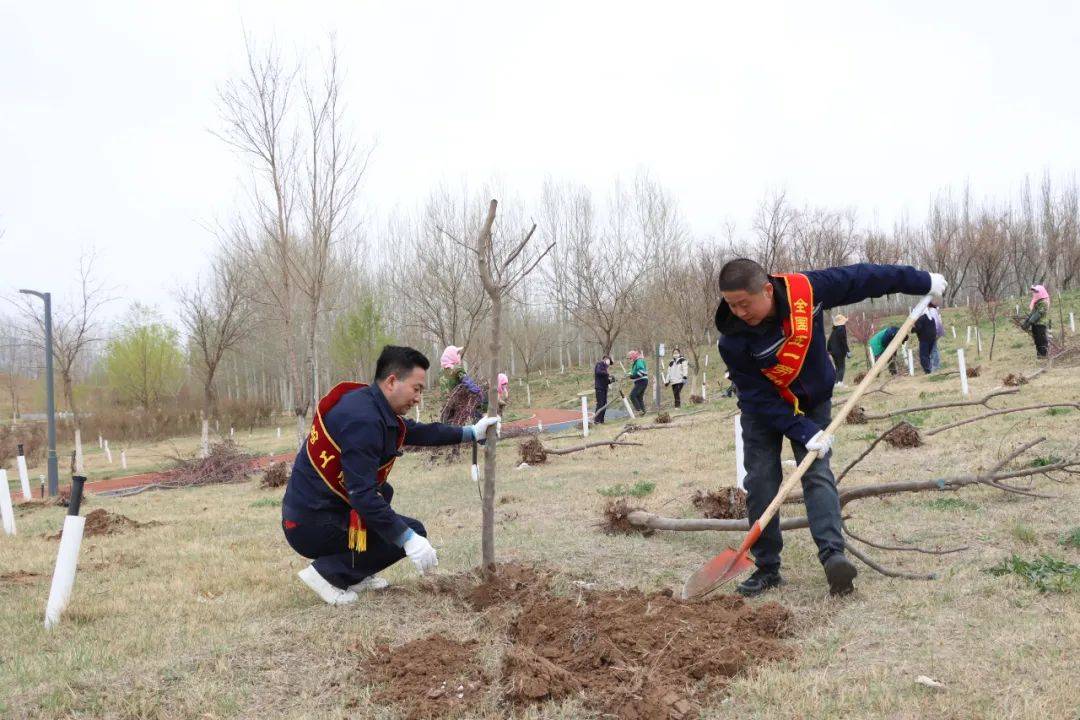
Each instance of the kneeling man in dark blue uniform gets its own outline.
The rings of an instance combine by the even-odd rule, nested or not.
[[[357,601],[359,591],[386,588],[387,582],[375,574],[407,556],[422,574],[437,565],[437,556],[420,521],[397,514],[390,505],[394,492],[387,479],[403,445],[430,446],[456,444],[482,437],[500,418],[487,416],[471,426],[418,423],[403,416],[420,401],[430,363],[422,353],[409,347],[385,346],[377,362],[374,386],[347,381],[336,386],[318,403],[310,433],[298,453],[283,501],[282,526],[291,548],[314,562],[299,573],[300,579],[329,604],[341,605]]]

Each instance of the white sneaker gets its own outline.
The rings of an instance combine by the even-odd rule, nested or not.
[[[344,605],[355,602],[358,598],[357,593],[351,590],[343,590],[332,585],[311,565],[298,573],[298,577],[322,599],[329,605]]]
[[[360,582],[350,586],[349,590],[358,594],[365,591],[377,591],[382,590],[388,587],[390,583],[385,579],[376,575],[371,575]]]

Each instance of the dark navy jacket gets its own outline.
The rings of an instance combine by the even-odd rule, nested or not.
[[[605,361],[601,360],[594,367],[594,390],[606,390],[614,381],[609,372],[609,367]]]
[[[726,302],[722,300],[715,316],[716,326],[721,335],[717,347],[729,370],[731,379],[738,389],[739,405],[742,412],[764,419],[777,431],[803,445],[821,429],[804,415],[796,415],[792,406],[782,398],[773,384],[760,370],[777,364],[776,353],[784,339],[780,320],[789,316],[785,283],[779,278],[769,278],[773,284],[777,315],[751,327],[732,314]],[[798,397],[800,407],[806,412],[831,399],[835,378],[835,370],[827,355],[823,318],[823,310],[893,293],[924,295],[930,291],[930,274],[909,266],[858,264],[849,266],[805,272],[813,289],[814,302],[812,339],[801,371],[788,388]]]
[[[304,445],[298,452],[283,500],[283,518],[299,522],[318,517],[333,518],[346,524],[351,505],[365,521],[366,526],[388,542],[400,545],[402,536],[408,528],[391,507],[393,489],[388,482],[377,486],[377,469],[401,454],[397,449],[399,429],[398,418],[377,386],[373,385],[346,393],[323,418],[328,434],[342,450],[341,462],[349,501],[348,505],[326,485],[310,463]],[[423,424],[402,417],[406,428],[406,443],[416,446],[433,446],[461,443],[470,434],[462,427],[437,423]]]

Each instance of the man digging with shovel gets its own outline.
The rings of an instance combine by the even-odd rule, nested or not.
[[[737,259],[724,264],[718,278],[723,298],[716,313],[716,326],[721,335],[717,347],[738,390],[745,461],[748,515],[752,528],[776,496],[783,480],[781,460],[782,441],[787,436],[800,467],[809,450],[819,454],[801,476],[808,521],[832,595],[851,594],[857,570],[844,554],[839,498],[828,460],[833,437],[824,430],[830,423],[835,371],[827,353],[822,311],[893,293],[940,296],[948,286],[943,276],[906,266],[861,264],[800,273],[770,275],[752,259]],[[757,570],[735,588],[743,596],[754,596],[781,584],[780,567],[782,540],[778,516],[773,515],[751,548]]]
[[[388,583],[375,574],[407,556],[422,573],[438,565],[436,554],[420,521],[397,514],[390,505],[394,492],[387,479],[403,445],[431,446],[455,444],[484,438],[489,427],[498,423],[499,417],[485,417],[470,426],[416,422],[403,416],[420,401],[430,363],[423,354],[411,347],[385,346],[376,363],[374,386],[351,382],[339,383],[318,404],[310,433],[298,453],[282,504],[282,527],[288,543],[298,553],[314,561],[298,577],[328,604],[341,605],[357,601],[359,592],[384,588]]]

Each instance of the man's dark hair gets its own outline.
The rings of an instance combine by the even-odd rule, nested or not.
[[[387,345],[383,347],[376,364],[375,381],[383,381],[392,374],[400,379],[411,372],[415,367],[420,367],[425,371],[429,369],[430,363],[424,354],[414,348],[402,346]]]
[[[762,288],[768,281],[768,276],[764,268],[755,261],[747,258],[739,258],[725,263],[719,272],[719,288],[721,292],[741,291],[752,292],[760,292]]]

